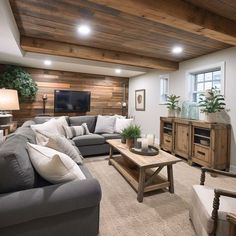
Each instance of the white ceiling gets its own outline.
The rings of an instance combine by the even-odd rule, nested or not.
[[[106,63],[88,60],[85,60],[74,58],[46,55],[47,54],[30,53],[24,52],[20,47],[20,34],[18,29],[8,0],[1,0],[0,3],[0,63],[5,64],[12,64],[29,67],[57,70],[78,72],[85,73],[97,74],[114,76],[127,77],[131,77],[139,75],[147,72],[151,70],[135,67],[120,65],[110,63]],[[49,67],[44,65],[44,59],[48,59],[52,61],[52,63]],[[114,72],[117,67],[123,70],[119,75]]]

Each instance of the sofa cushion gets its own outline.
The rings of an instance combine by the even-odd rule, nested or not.
[[[133,119],[124,119],[116,118],[115,128],[115,132],[118,133],[122,133],[122,131],[131,125],[132,125],[133,121]]]
[[[101,136],[102,136],[106,139],[104,140],[113,139],[121,139],[121,135],[117,133],[110,134],[104,133],[106,134],[101,134]]]
[[[35,168],[40,175],[48,181],[52,183],[63,183],[79,179],[81,180],[86,178],[85,176],[78,165],[67,155],[63,153],[50,148],[38,145],[27,143],[30,158]]]
[[[97,117],[95,116],[75,116],[73,117],[69,117],[69,121],[71,126],[80,126],[84,123],[86,123],[89,130],[89,132],[94,133],[95,128],[96,124]]]
[[[99,134],[106,133],[114,133],[114,128],[116,120],[116,117],[112,116],[104,116],[98,115],[97,120],[97,121],[95,129],[95,133]]]
[[[7,139],[4,143],[0,148],[0,193],[4,193],[22,190],[32,188],[36,185],[37,175],[34,170],[30,161],[26,146],[29,139],[24,135],[18,134],[14,134],[7,138]]]
[[[213,229],[213,221],[211,218],[212,211],[213,209],[214,189],[211,188],[206,186],[198,185],[194,185],[192,191],[192,202],[194,202],[194,206],[193,204],[191,211],[193,211],[192,215],[199,214],[198,218],[201,222],[201,224],[205,229],[206,233],[211,233]],[[226,218],[227,213],[231,212],[232,213],[236,214],[236,199],[228,197],[222,196],[220,198],[220,204],[218,212],[218,220],[221,227],[220,231],[221,230],[225,231],[228,224]]]
[[[31,125],[31,127],[35,132],[35,130],[44,131],[50,132],[54,134],[58,134],[60,135],[59,129],[58,128],[58,124],[55,118],[54,118],[50,119],[51,120],[45,122],[45,123],[33,125]]]
[[[75,143],[77,147],[84,146],[94,145],[103,144],[105,143],[105,138],[103,136],[96,134],[90,134],[88,135],[78,136],[74,138],[73,139],[73,140]]]
[[[33,120],[36,124],[40,124],[45,123],[45,122],[50,120],[51,119],[53,118],[49,116],[36,116]]]
[[[77,163],[81,163],[83,162],[82,160],[83,158],[80,152],[76,146],[71,143],[68,139],[63,136],[58,135],[56,134],[52,134],[46,131],[42,132],[36,130],[36,134],[37,144],[50,148],[54,149],[67,155]]]
[[[35,133],[30,127],[26,126],[22,127],[20,127],[15,131],[16,132],[10,135],[13,136],[17,134],[24,136],[26,138],[27,138],[28,141],[32,143],[36,143],[36,137]]]
[[[47,121],[48,121],[53,118],[53,117],[50,116],[37,116],[32,120],[37,124],[41,124],[46,122]],[[69,126],[69,117],[68,116],[64,116],[68,124]],[[56,118],[61,118],[59,117],[54,117],[54,118],[58,119]]]

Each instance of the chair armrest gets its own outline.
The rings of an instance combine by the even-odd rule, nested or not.
[[[207,172],[211,173],[218,174],[230,177],[236,178],[236,174],[224,171],[222,171],[206,167],[202,167],[201,169],[202,173],[201,171],[200,185],[204,185],[205,179],[205,173]]]
[[[78,180],[62,184],[52,185],[44,187],[25,190],[6,194],[0,194],[0,228],[29,221],[34,219],[57,215],[85,208],[87,208],[99,205],[101,198],[101,190],[100,185],[96,179],[91,178],[91,179],[82,180]]]
[[[213,202],[213,209],[211,217],[214,222],[213,232],[211,233],[214,235],[216,234],[217,226],[218,217],[218,213],[220,202],[220,196],[224,196],[229,197],[236,198],[236,192],[232,191],[225,190],[221,189],[216,189],[214,190],[215,196]]]

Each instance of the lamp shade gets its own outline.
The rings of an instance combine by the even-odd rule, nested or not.
[[[0,110],[19,110],[19,103],[17,90],[7,89],[0,89]]]

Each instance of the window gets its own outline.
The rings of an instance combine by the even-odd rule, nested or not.
[[[199,102],[200,93],[201,94],[202,94],[207,90],[212,88],[215,87],[220,90],[223,95],[224,93],[224,64],[221,64],[221,65],[208,68],[209,69],[204,69],[193,72],[189,72],[190,77],[191,81],[190,90],[190,100],[194,102]]]
[[[167,98],[169,91],[169,75],[164,75],[160,76],[160,104],[165,104],[167,100]]]

